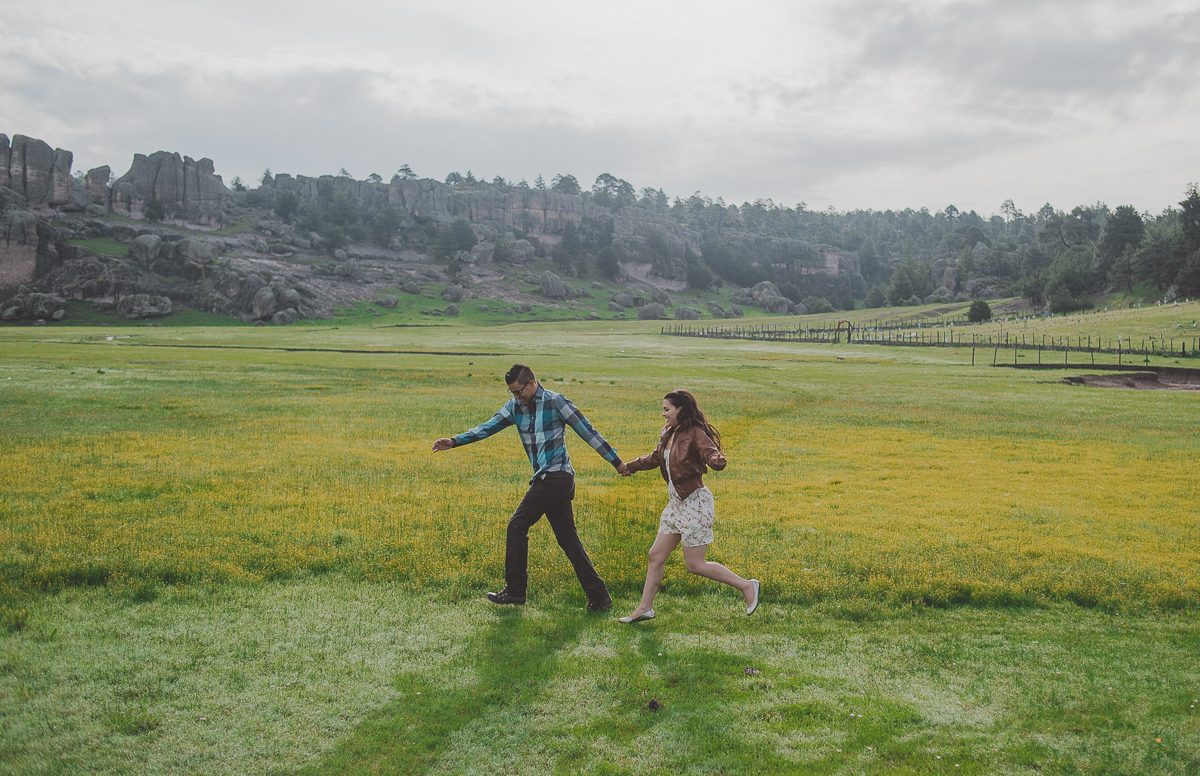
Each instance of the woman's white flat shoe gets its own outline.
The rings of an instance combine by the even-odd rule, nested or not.
[[[653,609],[651,609],[637,616],[631,617],[624,617],[618,618],[618,622],[629,624],[650,620],[655,618],[655,613]]]
[[[749,605],[746,612],[747,616],[753,614],[759,605],[760,582],[755,579],[750,580],[753,587],[753,600]]]

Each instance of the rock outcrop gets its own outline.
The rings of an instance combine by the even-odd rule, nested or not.
[[[138,236],[130,245],[129,253],[134,260],[145,266],[152,266],[154,262],[159,256],[163,242],[161,236],[150,234]]]
[[[795,307],[794,303],[782,295],[774,283],[767,281],[761,281],[751,288],[743,288],[734,294],[733,301],[739,304],[753,304],[768,313],[785,314],[791,313]]]
[[[94,203],[101,205],[107,210],[110,196],[109,183],[111,179],[111,169],[107,164],[87,171],[85,181],[85,190],[93,199]]]
[[[189,157],[182,157],[177,153],[161,151],[148,155],[136,154],[130,170],[112,185],[109,202],[111,211],[133,218],[144,219],[152,202],[162,206],[164,220],[213,227],[224,226],[227,220],[225,210],[231,195],[219,176],[214,174],[213,162],[206,158],[196,161]]]
[[[21,285],[16,295],[0,304],[0,320],[7,321],[17,321],[25,319],[42,320],[62,320],[64,316],[66,300],[56,294],[49,294],[32,291]]]
[[[0,289],[14,288],[24,283],[31,283],[51,270],[59,262],[59,254],[55,241],[57,236],[56,231],[49,223],[24,208],[25,200],[19,193],[6,187],[0,187]]]
[[[18,134],[9,139],[7,135],[0,134],[0,186],[10,189],[24,198],[26,208],[45,215],[63,208],[71,203],[71,167],[74,155],[69,151],[52,148],[44,141]]]
[[[134,294],[123,298],[116,304],[117,311],[126,318],[139,319],[162,317],[170,314],[173,308],[171,300],[167,297],[149,294]]]

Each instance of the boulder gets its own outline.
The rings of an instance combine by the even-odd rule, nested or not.
[[[272,317],[277,310],[277,302],[275,294],[269,286],[263,286],[257,290],[252,300],[251,307],[254,317],[260,319],[266,319]]]
[[[129,319],[139,319],[159,317],[169,315],[172,311],[172,301],[167,297],[150,294],[134,294],[123,298],[116,305],[117,312]]]
[[[470,252],[470,263],[492,262],[495,251],[495,244],[489,241],[483,241],[473,246]]]
[[[594,311],[591,311],[588,316],[589,320],[600,320],[601,318],[600,314]]]
[[[709,301],[706,306],[709,313],[716,317],[723,317],[725,312],[724,308],[718,303],[714,301]]]
[[[416,281],[410,279],[403,284],[402,289],[407,293],[415,295],[421,294],[421,285]]]
[[[25,317],[24,299],[20,297],[15,297],[0,303],[0,320],[9,321],[19,320]]]
[[[662,289],[653,286],[649,291],[651,300],[662,305],[671,305],[671,298],[669,294]]]
[[[724,316],[727,320],[729,318],[742,317],[744,314],[742,309],[739,305],[731,304],[729,308],[725,311]]]
[[[176,250],[181,257],[196,264],[204,264],[210,262],[218,256],[218,250],[216,244],[211,242],[188,237],[178,243]]]
[[[301,317],[295,308],[285,308],[275,313],[270,319],[272,324],[277,325],[291,325],[297,322]]]
[[[394,295],[383,295],[378,297],[375,301],[376,304],[389,309],[393,309],[397,307],[400,299]]]
[[[485,312],[483,313],[489,312],[490,309],[488,305],[484,304],[480,304],[477,308],[479,312]]]
[[[608,310],[616,312],[622,312],[625,308],[620,304],[615,301],[610,301],[608,304]]]
[[[443,312],[446,315],[454,317],[458,316],[460,313],[460,307],[456,304],[452,303],[447,305]]]
[[[302,299],[298,290],[292,288],[288,288],[277,294],[278,303],[281,308],[292,308],[299,310]]]
[[[527,240],[523,239],[504,241],[498,239],[495,243],[494,254],[495,259],[499,261],[506,261],[513,264],[525,264],[534,256],[535,250],[533,245]]]
[[[447,286],[442,291],[440,295],[441,299],[448,302],[457,302],[462,300],[466,294],[465,290],[460,285],[452,284]]]
[[[700,317],[700,311],[691,307],[682,306],[675,308],[674,317],[677,320],[698,320]]]
[[[337,276],[342,277],[358,281],[365,280],[365,273],[358,261],[348,260],[343,263],[336,264],[332,272]]]
[[[832,305],[822,297],[810,296],[801,301],[801,305],[806,312],[801,314],[821,314],[835,311]]]
[[[634,306],[633,298],[628,293],[620,292],[614,296],[613,301],[623,308],[628,308]]]
[[[546,270],[539,278],[539,284],[541,293],[548,298],[555,299],[565,299],[569,294],[569,289],[566,283],[560,277],[550,270]]]
[[[769,281],[761,281],[749,290],[753,303],[765,312],[780,314],[786,314],[792,311],[793,302],[782,296],[775,284]]]
[[[605,288],[604,284],[598,281],[592,281],[591,286],[592,290],[602,290]]]
[[[42,319],[51,318],[55,312],[65,307],[66,301],[62,298],[53,294],[31,292],[24,296],[25,317],[35,319]]]
[[[140,264],[147,266],[152,264],[159,255],[163,241],[158,235],[148,234],[137,237],[130,245],[130,256]]]
[[[638,320],[658,320],[664,317],[665,313],[665,308],[662,304],[656,303],[649,303],[638,308]]]

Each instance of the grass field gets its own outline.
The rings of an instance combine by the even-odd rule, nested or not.
[[[0,329],[0,446],[6,483],[0,497],[0,701],[2,773],[230,772],[569,773],[1197,772],[1200,731],[1192,706],[1200,695],[1200,544],[1196,481],[1198,394],[1096,390],[1062,384],[1060,376],[969,366],[969,352],[672,339],[658,336],[658,324],[615,321],[475,327],[462,322],[422,327]],[[502,581],[504,521],[523,491],[528,465],[513,434],[434,457],[429,442],[487,419],[506,397],[499,375],[516,360],[531,362],[546,385],[571,397],[625,458],[649,452],[657,438],[661,394],[680,385],[693,389],[724,434],[731,467],[709,479],[718,503],[718,534],[709,556],[764,582],[764,616],[737,618],[735,594],[688,575],[679,557],[669,563],[657,622],[637,630],[575,612],[585,601],[545,525],[533,530],[531,605],[517,612],[492,612],[479,596]],[[635,602],[664,496],[657,475],[623,480],[581,443],[574,444],[579,532],[622,609]]]

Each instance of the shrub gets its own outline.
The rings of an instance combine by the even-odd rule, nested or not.
[[[975,300],[970,306],[968,313],[968,320],[971,322],[981,322],[990,320],[992,317],[992,310],[986,301],[982,300]]]

